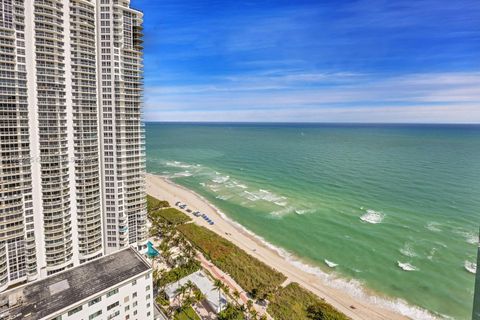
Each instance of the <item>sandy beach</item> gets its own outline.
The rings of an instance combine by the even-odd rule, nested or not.
[[[274,250],[268,247],[258,239],[249,234],[230,221],[223,218],[211,204],[199,195],[160,176],[147,174],[147,193],[157,198],[169,201],[171,205],[179,201],[187,204],[190,209],[200,211],[208,215],[216,224],[210,225],[202,219],[193,217],[194,222],[211,230],[230,241],[248,253],[284,274],[288,278],[287,282],[297,282],[317,295],[351,318],[368,320],[377,319],[408,319],[408,318],[363,299],[356,298],[344,291],[329,286],[318,276],[301,269],[288,261]]]

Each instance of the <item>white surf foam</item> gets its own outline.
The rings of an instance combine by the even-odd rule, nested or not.
[[[465,238],[465,241],[470,244],[478,244],[479,240],[479,238],[476,232],[471,231],[461,228],[455,228],[453,232]]]
[[[315,209],[296,209],[295,212],[296,214],[301,215],[310,213],[315,211]]]
[[[465,235],[467,243],[472,244],[477,244],[479,240],[478,236],[473,233],[466,233]]]
[[[192,166],[192,165],[184,163],[177,161],[169,161],[165,162],[165,165],[170,167],[183,168],[191,168]]]
[[[417,268],[409,263],[405,263],[398,261],[397,262],[398,266],[405,271],[417,271]]]
[[[212,181],[218,184],[222,184],[228,181],[231,178],[228,176],[220,176],[213,178]]]
[[[332,268],[336,268],[334,267],[338,266],[338,264],[333,262],[326,259],[324,261],[328,267]]]
[[[433,247],[430,252],[428,256],[426,257],[430,260],[433,260],[435,254],[437,250],[437,248],[435,247]]]
[[[277,217],[281,217],[290,213],[294,212],[295,210],[295,208],[291,207],[286,207],[282,209],[270,212],[271,215]]]
[[[382,222],[385,216],[383,213],[368,209],[366,213],[361,216],[360,219],[365,222],[373,224],[378,224]]]
[[[400,298],[392,299],[377,296],[367,293],[362,283],[359,280],[339,278],[336,274],[323,272],[320,268],[305,263],[300,260],[287,251],[272,244],[235,221],[226,216],[221,210],[210,204],[210,205],[222,218],[230,223],[243,232],[255,238],[264,245],[278,254],[289,263],[299,269],[310,274],[317,276],[322,279],[323,283],[333,288],[341,290],[354,297],[396,312],[402,315],[414,319],[431,320],[435,320],[438,318],[428,311],[409,304]],[[197,196],[206,201],[205,198],[197,194]]]
[[[440,228],[441,225],[438,223],[433,221],[426,224],[428,225],[424,226],[429,230],[433,232],[441,232],[442,230]]]
[[[171,178],[177,178],[184,177],[188,177],[192,176],[192,173],[188,171],[186,171],[182,172],[174,173],[174,174],[169,177]]]
[[[413,257],[417,256],[417,255],[411,246],[411,244],[406,243],[400,250],[401,254],[408,257]]]
[[[477,266],[475,262],[467,261],[465,261],[464,264],[465,269],[469,272],[475,274],[476,274],[477,268]]]

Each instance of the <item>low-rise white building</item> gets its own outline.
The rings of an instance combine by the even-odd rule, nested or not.
[[[178,288],[184,285],[190,281],[200,290],[205,297],[205,301],[207,302],[209,306],[215,313],[219,313],[226,305],[227,301],[223,292],[219,293],[217,289],[215,289],[213,281],[207,277],[207,275],[202,271],[197,271],[183,278],[176,282],[169,285],[165,288],[165,292],[169,300],[172,301],[177,297],[178,293]]]
[[[0,295],[0,320],[69,320],[116,319],[145,320],[154,319],[154,303],[151,265],[134,248],[127,248],[49,277],[6,291]]]

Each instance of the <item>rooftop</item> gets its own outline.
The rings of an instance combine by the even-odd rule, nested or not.
[[[10,290],[0,294],[0,319],[16,319],[29,320],[40,319],[72,305],[140,274],[150,269],[150,265],[132,248],[128,248],[109,255],[102,257],[63,272]]]
[[[219,312],[220,300],[222,303],[222,307],[224,307],[226,302],[225,296],[221,293],[219,298],[218,290],[216,290],[213,283],[207,276],[203,271],[197,271],[183,278],[176,282],[169,285],[165,288],[165,292],[170,300],[174,299],[178,294],[177,289],[181,286],[185,285],[188,281],[192,281],[196,286],[204,295],[207,302],[216,312]]]

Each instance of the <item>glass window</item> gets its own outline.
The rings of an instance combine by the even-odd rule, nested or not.
[[[117,293],[118,293],[118,289],[113,289],[115,290],[111,290],[111,291],[107,293],[107,297],[109,297]]]
[[[82,310],[82,306],[80,306],[78,307],[73,309],[69,311],[68,312],[68,316],[70,316]]]
[[[90,315],[89,318],[90,320],[96,318],[102,314],[102,311],[100,310],[96,312],[95,313]]]
[[[90,301],[89,301],[88,305],[91,306],[101,301],[101,297],[98,297],[94,299]]]

